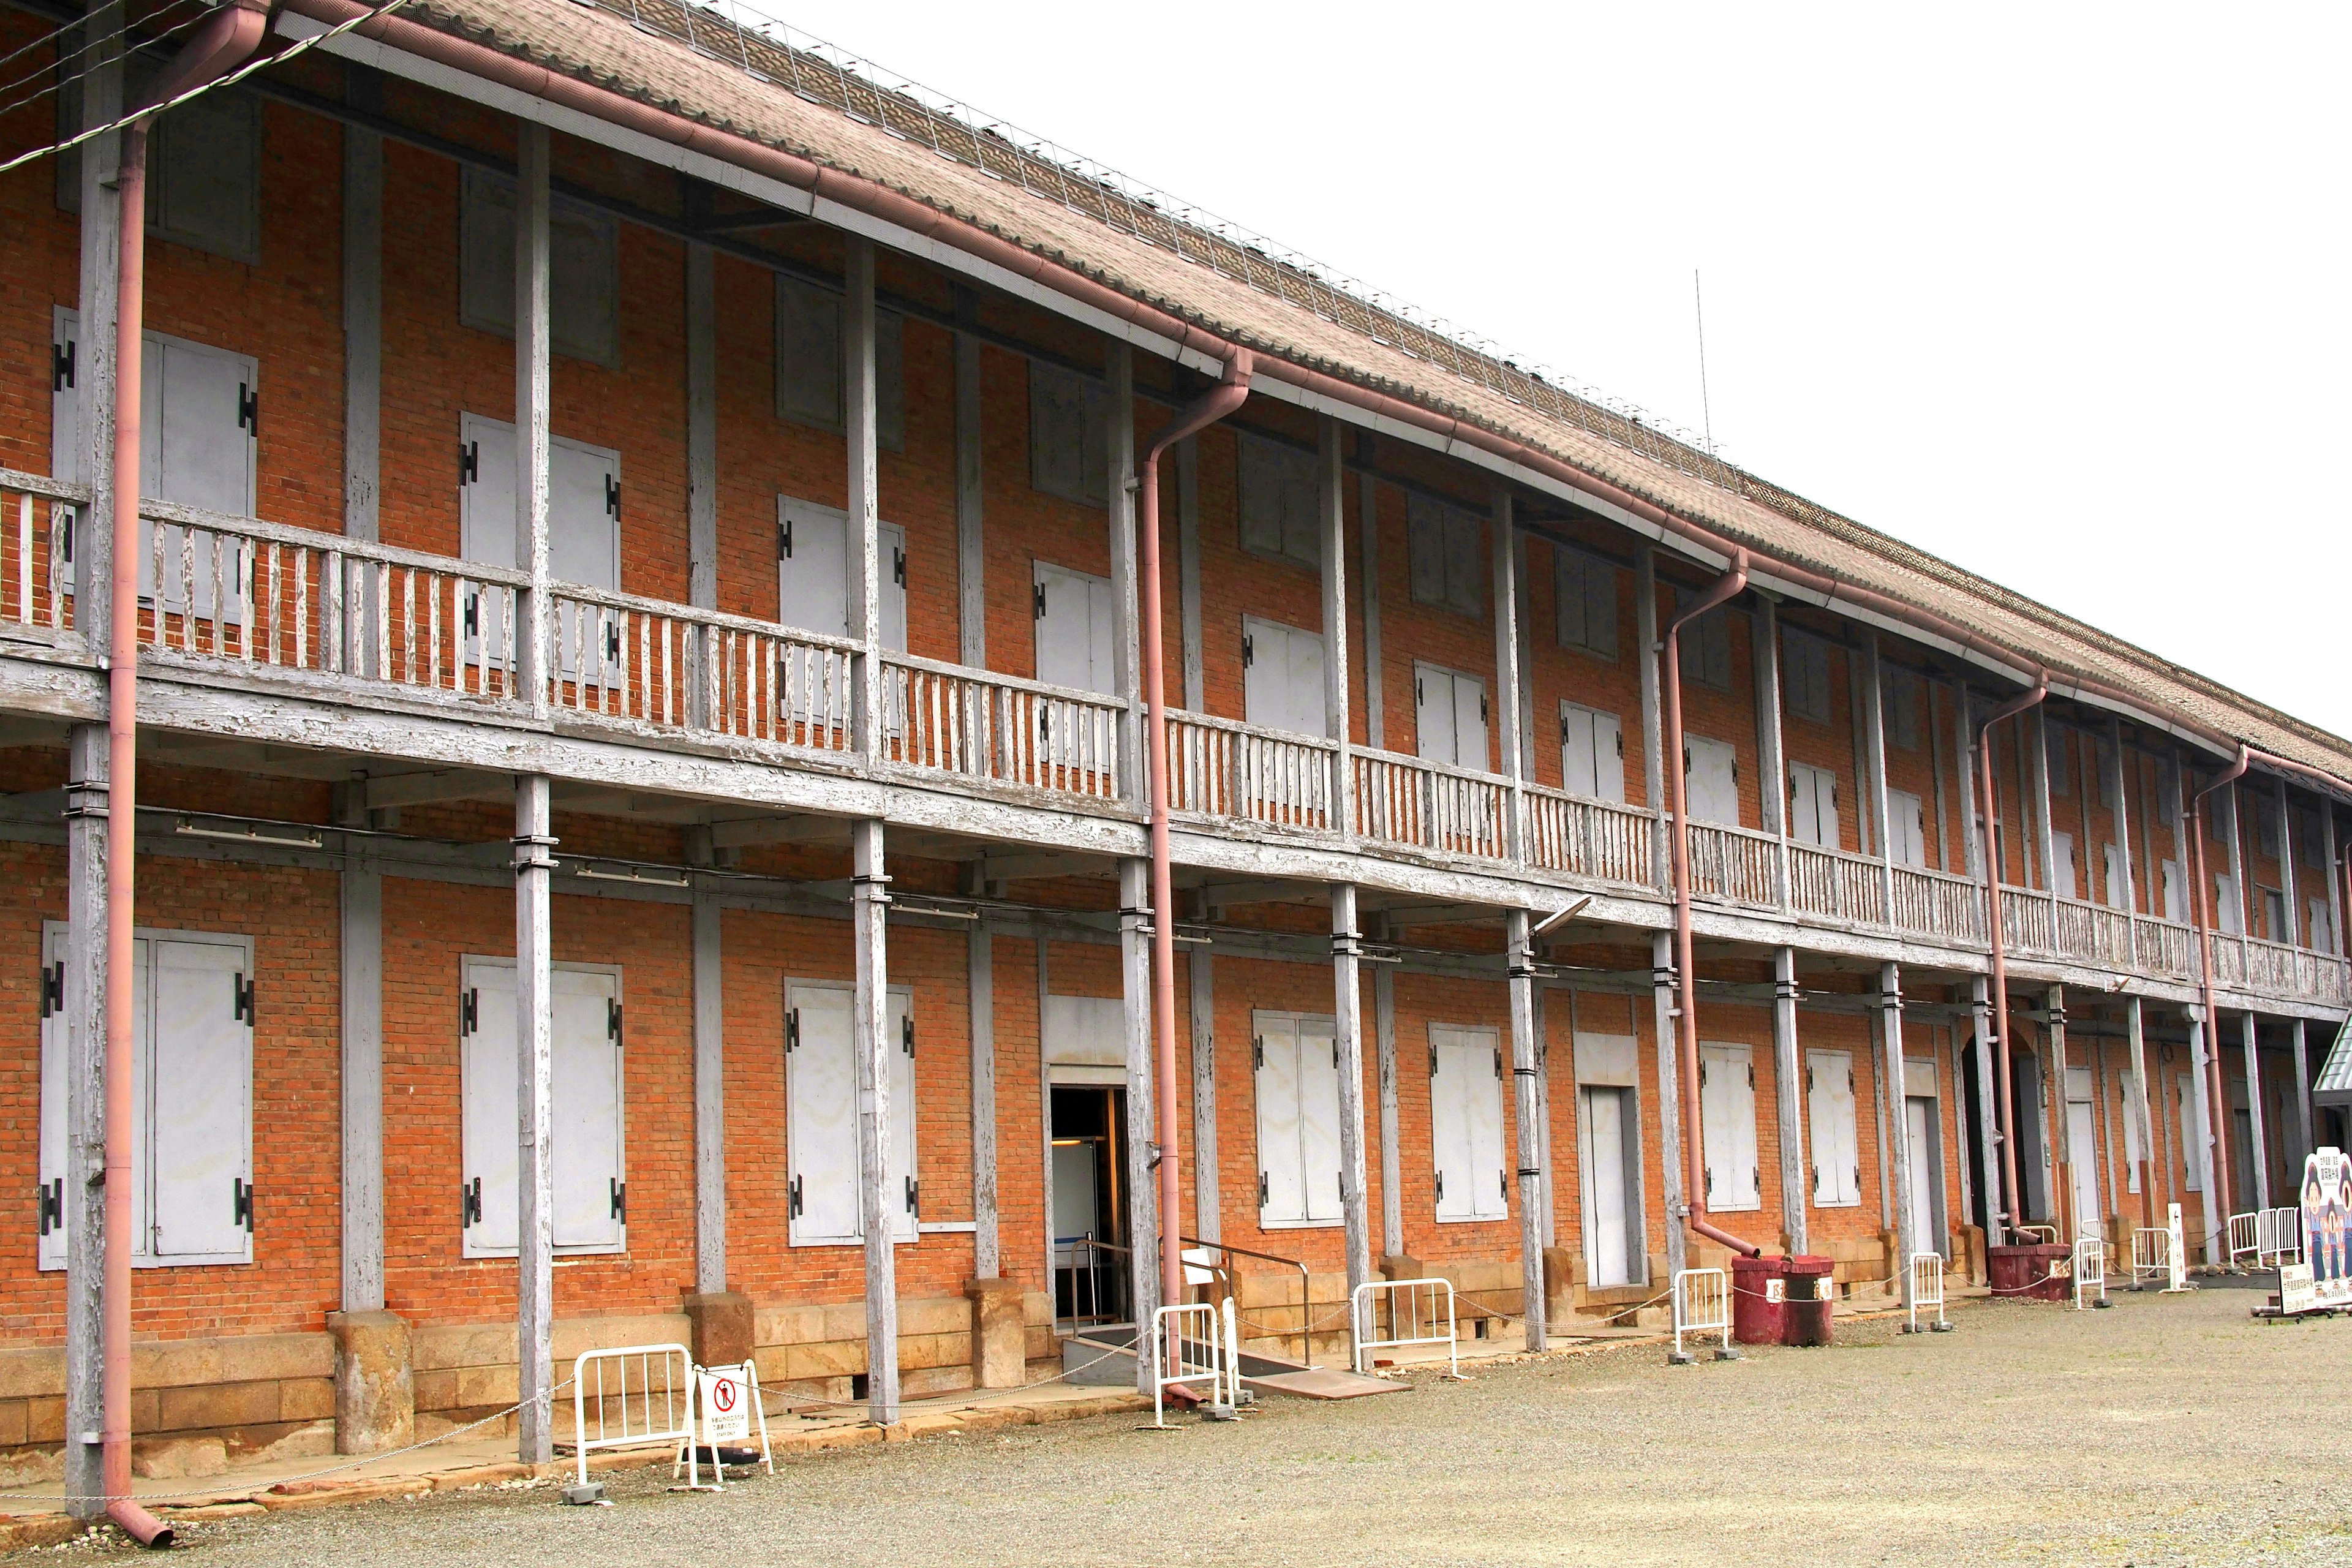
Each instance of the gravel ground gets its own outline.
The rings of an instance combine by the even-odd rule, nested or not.
[[[1151,1433],[1124,1416],[807,1457],[719,1497],[668,1495],[660,1470],[614,1477],[612,1508],[566,1509],[548,1489],[452,1494],[189,1526],[184,1554],[200,1563],[474,1564],[561,1561],[576,1568],[674,1563],[1081,1563],[1352,1564],[1923,1563],[2326,1563],[2352,1562],[2352,1488],[2332,1462],[2345,1427],[2333,1401],[2352,1344],[2352,1321],[2265,1326],[2245,1316],[2260,1295],[2210,1288],[2187,1299],[2124,1295],[2105,1313],[1998,1302],[1964,1305],[1949,1335],[1899,1336],[1891,1321],[1843,1325],[1832,1350],[1754,1352],[1743,1362],[1669,1369],[1654,1346],[1481,1366],[1468,1384],[1418,1377],[1411,1392],[1337,1405],[1278,1399],[1241,1423]],[[79,1543],[50,1551],[89,1557],[128,1550]]]

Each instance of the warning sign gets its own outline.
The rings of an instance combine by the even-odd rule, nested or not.
[[[701,1416],[699,1441],[706,1446],[740,1445],[750,1440],[752,1397],[742,1367],[726,1367],[699,1373]]]

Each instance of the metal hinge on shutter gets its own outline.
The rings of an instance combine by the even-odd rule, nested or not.
[[[256,983],[238,972],[233,977],[233,1020],[251,1025],[256,1020]]]
[[[1435,1173],[1435,1196],[1439,1202],[1443,1202],[1444,1184],[1444,1173],[1441,1167]]]
[[[1041,583],[1033,585],[1033,618],[1042,619],[1046,611],[1046,600],[1045,585]]]
[[[65,963],[62,959],[42,970],[41,991],[41,1018],[45,1019],[63,1011]]]
[[[1850,1068],[1848,1074],[1848,1086],[1850,1096],[1855,1092],[1854,1076]]]
[[[1415,682],[1415,696],[1417,704],[1425,701],[1423,679],[1417,676]]]
[[[480,1177],[474,1177],[469,1184],[461,1180],[460,1193],[461,1200],[461,1227],[479,1223],[482,1217],[481,1189],[482,1184]]]
[[[39,1186],[39,1234],[45,1237],[63,1228],[62,1198],[63,1177],[58,1177]]]
[[[906,1209],[908,1214],[919,1216],[919,1180],[910,1175],[906,1180]]]
[[[621,491],[619,480],[608,471],[604,477],[605,499],[605,510],[611,518],[617,520],[621,517]]]
[[[1243,639],[1242,651],[1242,660],[1244,669],[1254,667],[1255,653],[1254,645],[1254,635],[1245,634]]]
[[[1822,1185],[1818,1163],[1813,1163],[1808,1166],[1811,1184],[1816,1194],[1820,1194]]]
[[[626,1225],[626,1184],[617,1178],[608,1178],[609,1215]]]
[[[479,633],[479,594],[469,590],[465,596],[463,604],[463,627],[466,637],[478,637]]]
[[[251,388],[245,383],[239,383],[237,424],[239,428],[247,430],[254,437],[258,437],[258,389]]]
[[[1624,755],[1624,746],[1622,729],[1616,734],[1614,740],[1616,755],[1621,761]]]
[[[1332,1044],[1332,1065],[1335,1071],[1339,1069],[1340,1066],[1339,1047],[1338,1039],[1335,1037]]]
[[[895,584],[903,588],[907,583],[907,552],[902,548],[896,548],[894,552],[893,574]]]
[[[460,1037],[468,1037],[478,1029],[478,993],[477,988],[468,987],[460,993]]]
[[[608,1039],[616,1045],[621,1044],[624,1038],[624,1017],[623,1005],[617,999],[608,998]]]
[[[1509,1197],[1509,1174],[1507,1170],[1498,1170],[1498,1189],[1501,1196],[1507,1205]]]
[[[1493,1057],[1493,1064],[1494,1075],[1498,1081],[1503,1076],[1503,1066],[1499,1047],[1494,1048]]]
[[[1748,1068],[1747,1072],[1748,1085],[1752,1090],[1755,1087],[1755,1071],[1752,1063]]]
[[[1435,1048],[1433,1045],[1429,1052],[1429,1076],[1433,1079],[1438,1074],[1439,1068],[1438,1054]]]
[[[803,1177],[796,1175],[791,1179],[789,1189],[789,1213],[791,1217],[799,1218],[803,1213]]]
[[[1265,1057],[1264,1042],[1262,1037],[1255,1037],[1254,1041],[1254,1068],[1260,1069],[1264,1068]]]
[[[800,1041],[800,1019],[797,1008],[788,1009],[785,1017],[785,1051],[789,1053],[798,1047]]]
[[[53,344],[53,393],[76,385],[76,342],[69,342],[60,344]]]
[[[1269,1183],[1267,1173],[1261,1170],[1258,1184],[1258,1205],[1262,1210],[1269,1203]]]
[[[1852,1167],[1852,1179],[1854,1191],[1858,1192],[1860,1184],[1860,1171],[1858,1163]]]
[[[1490,716],[1488,700],[1482,690],[1480,710],[1482,723],[1487,721]]]
[[[1751,1192],[1760,1193],[1760,1167],[1751,1166]]]
[[[902,1020],[901,1043],[904,1053],[911,1059],[915,1054],[915,1030],[911,1014]]]
[[[1703,1166],[1703,1183],[1710,1202],[1714,1201],[1715,1186],[1711,1166]]]
[[[777,524],[777,553],[779,561],[791,558],[793,552],[792,521],[787,517]]]
[[[250,1237],[254,1227],[255,1188],[241,1178],[233,1177],[233,1224],[241,1226]]]
[[[460,442],[458,460],[458,476],[461,486],[474,482],[478,479],[478,442]]]
[[[609,661],[617,662],[620,657],[621,642],[619,623],[615,620],[604,623],[604,657]]]
[[[1812,1092],[1814,1082],[1814,1073],[1811,1068],[1808,1067],[1805,1071],[1805,1084],[1806,1091],[1809,1095]]]

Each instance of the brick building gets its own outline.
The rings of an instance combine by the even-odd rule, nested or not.
[[[0,1184],[19,1237],[0,1258],[0,1449],[19,1479],[95,1474],[104,1009],[110,983],[134,994],[133,1426],[146,1467],[388,1445],[508,1408],[581,1347],[679,1338],[803,1394],[875,1404],[1056,1368],[1057,1320],[1150,1307],[1162,1223],[1239,1273],[1252,1338],[1331,1352],[1355,1282],[1435,1270],[1494,1321],[1608,1319],[1722,1248],[1682,1225],[1692,1199],[1739,1239],[1832,1256],[1851,1286],[1929,1251],[1972,1273],[2015,1220],[2117,1241],[2182,1204],[2192,1245],[2215,1251],[2226,1213],[2284,1202],[2315,1131],[2318,1044],[2346,1016],[2343,839],[2352,746],[1454,342],[1121,183],[678,0],[425,0],[344,34],[346,0],[284,0],[266,47],[320,42],[163,115],[153,142],[145,268],[136,810],[106,789],[113,421],[115,133],[0,176]],[[0,152],[110,121],[172,53],[106,10],[53,44],[54,4],[19,0],[0,26],[69,89],[0,112]],[[1150,907],[1144,593],[1159,584],[1174,908]],[[1246,364],[1248,398],[1159,459],[1160,560],[1139,559],[1139,477],[1155,431]],[[107,973],[103,861],[109,832],[135,833],[134,975]],[[1177,1103],[1155,1106],[1152,944],[1171,940]],[[1988,883],[2001,921],[2014,1086],[2000,1105]],[[1679,700],[1688,858],[1677,868],[1666,752]],[[2021,1213],[2005,1225],[2000,1127],[2012,1126]],[[1159,1213],[1155,1153],[1174,1160],[1181,1212]]]

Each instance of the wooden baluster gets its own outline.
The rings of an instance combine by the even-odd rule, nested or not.
[[[428,630],[427,680],[432,689],[438,690],[441,686],[442,644],[442,605],[437,574],[427,574],[425,582],[425,596],[428,608],[427,618]]]

